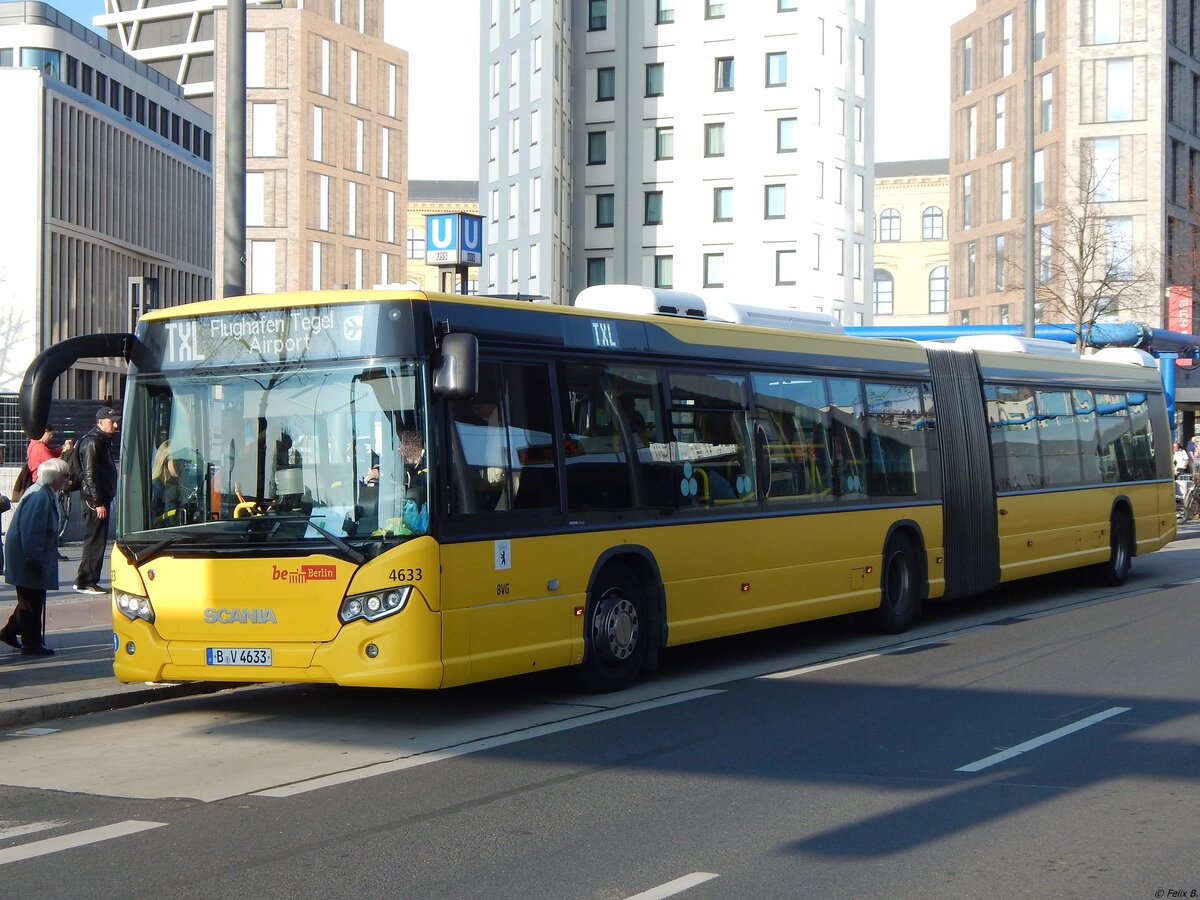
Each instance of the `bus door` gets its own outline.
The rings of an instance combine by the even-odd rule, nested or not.
[[[560,525],[559,447],[547,364],[482,362],[479,371],[479,390],[475,397],[450,402],[445,453],[449,456],[451,537],[442,548],[442,598],[444,656],[447,661],[447,683],[458,683],[468,671],[470,680],[498,677],[568,664],[571,640],[581,629],[572,609],[582,601],[564,589],[576,564],[553,535]]]

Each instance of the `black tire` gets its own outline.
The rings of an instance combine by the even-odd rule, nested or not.
[[[920,607],[920,569],[915,548],[911,539],[902,534],[895,534],[889,540],[883,554],[880,575],[880,607],[871,615],[871,623],[875,630],[888,634],[896,634],[906,631],[915,619]]]
[[[1131,568],[1134,551],[1134,534],[1132,522],[1127,511],[1121,510],[1113,514],[1110,524],[1110,556],[1108,561],[1097,565],[1092,568],[1093,579],[1100,585],[1116,587],[1124,584]]]
[[[583,688],[591,692],[602,693],[623,689],[634,681],[645,659],[650,631],[644,590],[636,577],[624,566],[610,565],[601,572],[594,585],[585,615],[584,658],[578,670],[578,678]]]

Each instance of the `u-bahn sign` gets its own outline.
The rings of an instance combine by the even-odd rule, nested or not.
[[[482,264],[482,217],[463,213],[426,215],[426,264],[442,267],[455,266],[477,266]]]

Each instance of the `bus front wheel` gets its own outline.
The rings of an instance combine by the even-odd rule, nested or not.
[[[877,630],[887,634],[898,634],[908,629],[915,618],[919,607],[919,570],[915,548],[911,540],[903,534],[895,534],[889,539],[883,554],[880,576],[880,605],[873,615],[873,624]]]
[[[649,633],[644,592],[640,583],[629,570],[621,566],[608,566],[601,572],[595,584],[585,618],[585,642],[584,659],[579,668],[579,680],[584,688],[593,692],[607,692],[625,688],[634,680],[645,658]]]

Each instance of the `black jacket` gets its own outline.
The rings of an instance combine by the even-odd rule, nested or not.
[[[81,454],[79,462],[82,473],[81,486],[81,497],[93,508],[110,504],[115,496],[117,473],[113,444],[113,436],[105,433],[94,427],[81,440],[75,452]]]

